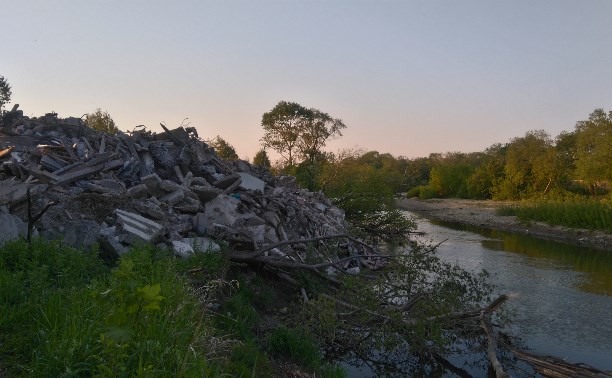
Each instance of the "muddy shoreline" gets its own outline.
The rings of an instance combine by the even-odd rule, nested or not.
[[[438,199],[421,200],[417,198],[401,198],[396,201],[398,208],[415,213],[425,218],[476,226],[491,229],[523,234],[543,239],[547,239],[580,246],[595,248],[612,252],[612,235],[599,231],[579,229],[572,229],[560,226],[553,226],[538,222],[523,223],[514,216],[501,216],[496,214],[496,208],[510,202],[503,202],[487,200]]]

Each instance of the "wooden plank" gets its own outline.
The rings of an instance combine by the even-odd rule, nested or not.
[[[69,143],[65,137],[61,137],[60,140],[61,143],[66,150],[69,155],[71,159],[75,160],[79,160],[78,159]]]
[[[64,185],[81,179],[87,177],[100,171],[104,168],[104,164],[101,164],[90,167],[82,167],[82,169],[66,174],[62,176],[58,177],[54,184],[59,185]]]

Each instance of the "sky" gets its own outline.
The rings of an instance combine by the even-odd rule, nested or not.
[[[98,108],[108,111],[122,131],[141,124],[154,131],[161,131],[160,121],[173,128],[189,122],[206,141],[219,135],[233,145],[241,158],[251,159],[261,147],[261,117],[281,100],[292,101],[342,119],[347,126],[341,137],[328,143],[327,151],[358,148],[414,158],[437,152],[475,152],[523,135],[530,130],[543,129],[554,137],[562,131],[570,131],[596,108],[612,109],[612,0],[524,0],[332,1],[249,0],[189,1],[0,0],[2,27],[0,34],[0,74],[12,84],[13,100],[29,117],[55,111],[62,117],[81,116]]]

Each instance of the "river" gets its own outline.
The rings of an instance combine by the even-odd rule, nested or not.
[[[489,282],[495,286],[495,294],[514,293],[519,295],[504,304],[514,315],[510,331],[521,336],[527,348],[536,353],[557,356],[571,362],[581,362],[603,370],[612,370],[612,253],[516,234],[451,223],[428,220],[406,212],[417,219],[418,230],[427,233],[420,240],[436,244],[442,242],[438,249],[438,254],[443,260],[456,264],[469,271],[477,272],[484,268],[490,273]],[[487,371],[475,370],[462,355],[449,356],[449,361],[475,376],[485,375]],[[373,376],[371,371],[345,365],[350,376]]]
[[[443,242],[438,249],[438,255],[443,259],[471,271],[487,270],[491,274],[490,282],[495,285],[497,293],[517,293],[518,297],[506,302],[505,306],[515,314],[513,323],[516,331],[520,334],[528,347],[537,353],[554,355],[572,362],[582,362],[603,370],[612,370],[612,253],[545,240],[522,235],[437,221],[432,221],[417,217],[419,230],[427,233],[426,240],[431,240],[435,243]]]

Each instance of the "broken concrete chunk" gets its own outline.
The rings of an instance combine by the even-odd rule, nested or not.
[[[166,192],[160,188],[161,178],[155,173],[148,175],[141,178],[141,182],[146,186],[150,194],[157,197],[160,197],[166,194]]]
[[[192,238],[184,238],[182,241],[188,244],[193,247],[194,251],[205,252],[217,252],[221,250],[220,246],[211,239],[207,237],[196,237]]]
[[[148,189],[146,185],[142,184],[140,184],[128,189],[127,193],[128,197],[136,199],[140,198],[144,198],[148,196]]]
[[[159,220],[164,219],[166,215],[162,208],[156,204],[152,201],[134,201],[133,206],[140,214],[147,215],[151,217]]]
[[[185,195],[183,189],[179,189],[171,193],[169,193],[159,198],[160,201],[169,204],[170,206],[174,206],[175,205],[185,198]]]
[[[191,189],[194,193],[196,193],[201,202],[205,203],[212,200],[222,193],[222,190],[214,187],[206,186],[192,186]]]
[[[183,213],[197,213],[201,211],[202,207],[199,200],[191,198],[186,196],[184,199],[174,206],[175,209]]]
[[[193,254],[194,253],[194,249],[193,248],[190,244],[183,241],[179,241],[175,240],[176,241],[172,241],[172,246],[174,253],[178,256],[183,258],[187,258]]]
[[[261,216],[266,222],[275,228],[278,227],[279,223],[280,223],[280,219],[277,214],[269,211],[267,211]]]
[[[242,182],[240,185],[241,188],[248,190],[259,190],[263,192],[265,187],[265,182],[247,173],[241,172],[240,171],[239,175]]]
[[[239,200],[225,195],[220,195],[206,204],[202,222],[203,221],[207,224],[215,223],[224,225],[229,227],[233,226],[239,216],[237,209],[238,208]]]
[[[195,186],[202,186],[206,187],[210,186],[210,185],[207,180],[203,177],[193,177],[190,185]]]
[[[182,186],[172,181],[168,180],[162,180],[159,184],[159,188],[167,192],[174,192],[178,190],[182,189]]]
[[[160,238],[163,232],[163,226],[147,218],[141,216],[137,214],[117,209],[115,211],[118,217],[117,223],[122,226],[122,230],[130,236],[126,241],[131,244],[136,244],[139,240],[151,243],[157,242]]]
[[[27,194],[28,184],[12,180],[2,180],[0,183],[0,205],[5,204],[11,204],[18,203],[26,199]]]
[[[214,186],[221,189],[226,189],[232,185],[235,182],[240,179],[240,175],[238,174],[230,174],[232,175],[225,176],[219,179],[213,183],[213,187]]]
[[[16,216],[11,214],[0,214],[0,245],[1,245],[8,241],[16,239],[20,237],[25,237],[27,234],[28,225]]]

